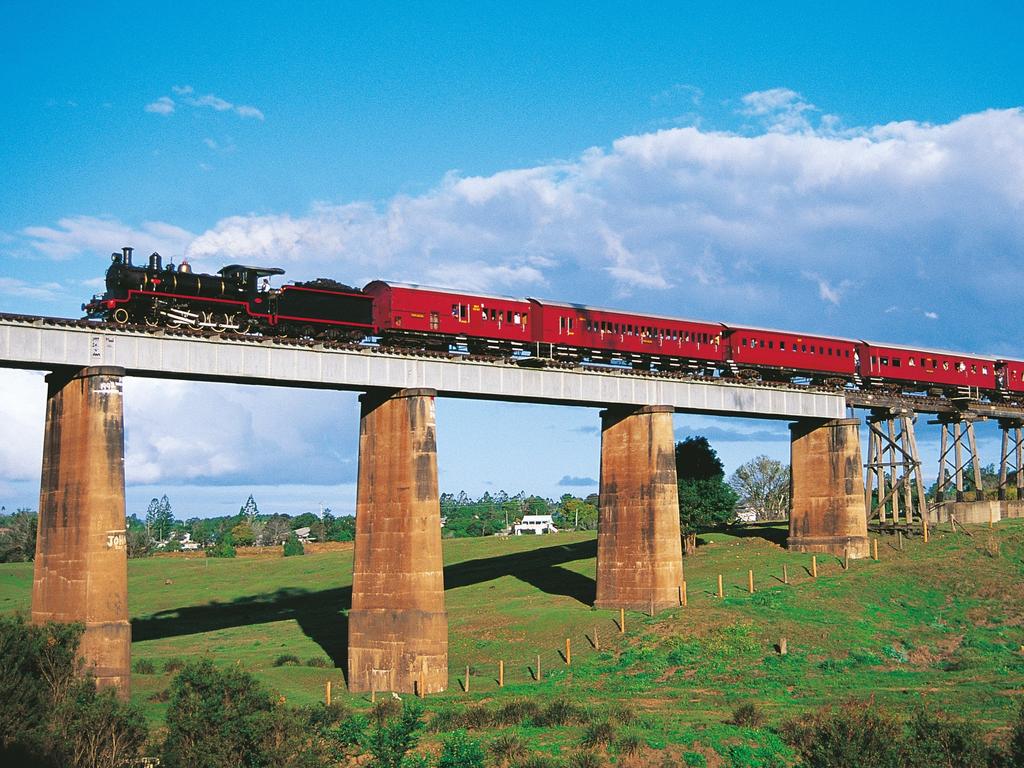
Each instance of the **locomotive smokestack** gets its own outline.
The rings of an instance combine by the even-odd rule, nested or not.
[[[153,252],[149,258],[149,269],[154,270],[160,270],[162,267],[162,258],[158,252]]]
[[[132,259],[133,247],[123,247],[122,250],[124,257],[124,263],[129,266],[133,265],[132,264]]]

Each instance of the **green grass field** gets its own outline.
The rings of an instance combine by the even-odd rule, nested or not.
[[[648,745],[730,742],[742,729],[724,725],[737,705],[753,701],[765,711],[770,726],[809,708],[851,697],[868,698],[899,712],[925,701],[978,723],[988,732],[1004,730],[1014,717],[1024,691],[1024,521],[1010,520],[968,536],[939,531],[927,545],[913,539],[902,553],[890,537],[880,538],[880,562],[854,561],[846,572],[837,558],[819,557],[819,579],[809,576],[810,557],[782,550],[783,528],[763,527],[704,535],[698,553],[684,559],[689,605],[651,617],[627,612],[625,636],[618,633],[616,612],[593,610],[596,541],[593,534],[449,540],[444,543],[446,594],[450,625],[450,681],[448,693],[428,699],[428,709],[482,701],[498,703],[513,697],[571,698],[611,714],[625,704],[641,715],[637,726]],[[209,656],[222,665],[239,664],[295,704],[321,701],[326,681],[333,680],[335,697],[358,709],[369,707],[368,696],[345,693],[346,613],[350,598],[351,551],[282,559],[149,559],[129,562],[129,590],[133,629],[133,660],[150,659],[157,673],[132,675],[133,696],[155,724],[163,719],[159,693],[168,686],[167,660]],[[0,565],[0,612],[29,609],[32,563]],[[569,728],[531,734],[534,744],[554,750],[580,736]],[[281,654],[297,655],[303,666],[273,666]],[[561,655],[567,637],[572,639],[572,666],[567,668]],[[505,660],[505,689],[497,687],[497,660]],[[757,593],[747,594],[747,568],[754,570]],[[472,673],[470,694],[460,684],[468,664]],[[767,731],[740,733],[755,746]],[[716,598],[718,573],[724,574],[725,599]],[[790,653],[780,656],[775,645],[785,636]],[[540,653],[543,681],[531,676]],[[327,667],[305,666],[308,659],[323,659]],[[785,563],[791,584],[780,582]],[[591,643],[596,630],[600,651]]]

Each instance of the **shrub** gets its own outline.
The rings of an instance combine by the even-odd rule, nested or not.
[[[274,667],[290,666],[299,665],[300,661],[298,657],[292,654],[281,654],[273,662]]]
[[[305,665],[309,667],[320,668],[326,668],[332,666],[331,662],[323,657],[312,657],[306,660]]]
[[[531,718],[533,724],[539,727],[563,726],[586,723],[589,719],[589,714],[585,709],[574,703],[564,699],[558,699],[548,704],[536,715]]]
[[[619,738],[615,744],[617,752],[621,755],[631,756],[637,753],[643,745],[643,740],[639,734],[635,733],[628,733]]]
[[[427,730],[436,733],[446,732],[455,730],[462,721],[462,710],[458,708],[448,706],[437,710],[427,725]]]
[[[441,752],[437,764],[437,768],[484,768],[484,752],[479,742],[468,738],[466,731],[461,729],[453,732],[443,739]]]
[[[501,705],[497,710],[494,719],[496,725],[516,725],[528,720],[532,721],[536,719],[540,712],[540,706],[532,699],[513,699]]]
[[[570,768],[600,768],[604,765],[604,761],[602,757],[593,752],[587,751],[577,751],[570,755],[567,763]]]
[[[498,735],[488,746],[488,752],[500,763],[509,763],[523,758],[527,753],[527,744],[517,733],[509,732]]]
[[[152,660],[146,659],[137,659],[133,664],[132,669],[134,673],[141,674],[151,675],[155,673],[155,666]]]
[[[1009,747],[1009,757],[1011,765],[1024,765],[1024,701],[1022,701],[1017,718],[1012,728]]]
[[[486,706],[480,705],[474,705],[469,707],[462,713],[461,720],[464,727],[470,729],[478,729],[490,727],[494,722],[494,714]]]
[[[586,747],[590,748],[607,745],[614,741],[615,735],[615,728],[609,721],[602,721],[589,725],[586,729],[581,740],[581,744]]]
[[[205,550],[205,556],[209,558],[232,558],[236,557],[236,552],[231,534],[227,532],[216,545]]]
[[[304,549],[302,544],[293,532],[283,544],[283,553],[284,557],[297,556],[304,555]]]
[[[747,702],[735,708],[732,714],[731,723],[741,727],[758,728],[764,724],[765,718],[763,713],[754,702]]]
[[[538,754],[532,754],[515,763],[515,768],[556,768],[561,764],[553,758],[546,755]]]
[[[872,702],[848,702],[837,708],[826,707],[805,717],[791,720],[783,724],[781,731],[784,739],[793,746],[807,765],[816,768],[860,768],[868,758],[874,768],[897,768],[903,764],[900,746],[900,728],[891,717],[879,712]]]
[[[358,714],[354,714],[343,720],[339,724],[332,732],[335,740],[342,748],[347,747],[358,746],[362,744],[365,738],[365,732],[369,725],[369,721],[364,715]]]
[[[375,765],[381,768],[400,768],[407,752],[414,748],[418,742],[417,732],[422,726],[421,716],[423,711],[417,701],[403,703],[397,717],[379,719],[377,726],[367,739],[366,747],[376,760]]]
[[[119,765],[133,762],[147,738],[145,721],[137,709],[117,699],[113,691],[99,693],[92,678],[79,676],[78,648],[83,628],[81,624],[48,623],[42,626],[27,624],[21,616],[0,617],[0,746],[0,762],[6,765],[58,766]]]
[[[182,668],[185,662],[180,657],[173,657],[165,660],[163,667],[164,672],[170,674],[176,672]]]
[[[398,714],[403,706],[399,700],[392,698],[386,698],[379,701],[374,704],[371,710],[371,719],[378,725]]]
[[[934,766],[955,766],[959,768],[986,768],[996,757],[985,744],[981,730],[973,724],[951,718],[947,715],[930,711],[924,707],[920,707],[913,714],[908,724],[908,733],[904,745],[904,765],[908,768],[930,768]],[[1014,762],[1016,766],[1022,763]]]
[[[292,708],[283,705],[283,699],[272,695],[260,686],[253,676],[237,668],[217,669],[209,659],[186,663],[170,684],[171,696],[166,718],[167,734],[163,751],[163,764],[170,767],[208,767],[225,765],[256,766],[274,766],[278,768],[302,768],[330,763],[332,750],[327,727],[331,718],[318,714],[316,708]]]

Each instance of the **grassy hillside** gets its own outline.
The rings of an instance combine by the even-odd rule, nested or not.
[[[772,725],[806,709],[848,697],[869,698],[900,712],[923,701],[972,719],[989,732],[1004,729],[1014,716],[1024,688],[1024,521],[1003,521],[993,532],[978,527],[972,537],[942,531],[927,545],[911,540],[902,553],[888,537],[880,539],[880,562],[854,561],[847,572],[836,558],[820,558],[816,581],[809,574],[810,557],[780,549],[785,530],[769,526],[704,536],[698,553],[685,559],[689,606],[650,617],[627,612],[625,636],[618,633],[616,612],[593,610],[596,541],[593,534],[445,541],[444,552],[450,631],[450,691],[428,700],[428,708],[533,695],[546,699],[565,696],[613,713],[624,704],[642,715],[635,726],[648,744],[730,742],[742,730],[723,725],[738,704],[756,702]],[[326,680],[334,682],[335,696],[357,708],[369,707],[368,696],[349,696],[343,686],[343,673],[351,576],[351,551],[282,559],[191,560],[159,559],[131,561],[129,571],[134,660],[152,660],[157,673],[133,675],[133,695],[154,721],[162,719],[160,696],[170,677],[163,669],[168,660],[208,655],[221,664],[240,664],[295,704],[321,700]],[[32,564],[0,565],[0,612],[28,609]],[[534,734],[537,743],[551,748],[580,734],[565,730]],[[282,653],[298,656],[303,666],[273,666]],[[572,640],[572,666],[567,668],[561,655],[567,636]],[[497,688],[497,659],[505,659],[505,690]],[[473,673],[469,695],[460,686],[468,664]],[[755,571],[756,594],[747,593],[747,569]],[[542,682],[532,679],[537,654],[541,654]],[[716,598],[718,573],[724,576],[725,599]],[[767,732],[740,734],[756,746]],[[785,636],[790,653],[780,656],[775,646]],[[322,660],[328,667],[306,666],[309,659]],[[785,563],[791,584],[780,582]],[[590,642],[597,631],[600,651]]]

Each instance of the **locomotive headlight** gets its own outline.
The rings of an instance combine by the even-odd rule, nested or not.
[[[112,300],[108,300],[106,303],[107,308],[112,309],[116,306],[116,301]]]

